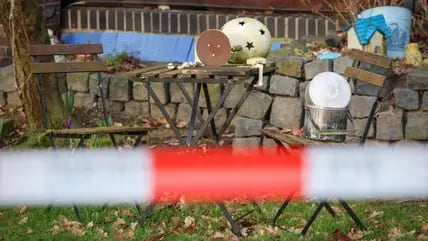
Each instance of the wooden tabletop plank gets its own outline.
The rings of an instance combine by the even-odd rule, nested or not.
[[[160,74],[165,73],[170,71],[172,70],[170,70],[165,67],[163,67],[165,68],[157,69],[143,73],[139,76],[144,77],[158,77],[159,75]]]
[[[135,76],[140,76],[141,74],[149,72],[155,70],[159,69],[166,68],[166,64],[156,64],[152,66],[151,66],[136,70],[133,71],[133,74],[135,74]]]
[[[180,70],[174,69],[176,70],[173,70],[159,74],[159,77],[165,78],[166,77],[176,77],[180,76],[182,71]]]
[[[250,67],[194,67],[196,68],[191,68],[183,69],[182,73],[186,75],[228,75],[226,76],[235,75],[249,75],[254,68]]]

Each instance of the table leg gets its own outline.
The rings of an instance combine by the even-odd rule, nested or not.
[[[223,94],[224,95],[221,95],[218,102],[212,111],[208,116],[208,117],[199,129],[199,130],[192,143],[192,144],[196,144],[198,140],[199,140],[213,118],[218,111],[231,91],[233,86],[232,84],[228,84]],[[222,133],[218,132],[217,136],[221,136],[221,134]]]
[[[231,111],[228,116],[226,120],[219,131],[218,130],[218,135],[220,136],[224,135],[223,134],[229,126],[232,120],[235,116],[236,114],[251,92],[252,91],[257,80],[257,77],[253,77],[252,81],[251,82],[247,87],[245,91],[239,100],[237,104]],[[225,93],[226,93],[228,88],[232,85],[229,84],[227,85]]]
[[[195,125],[195,120],[196,114],[199,110],[198,106],[200,93],[202,83],[197,83],[196,86],[194,98],[192,107],[191,118],[189,123],[189,127],[187,139],[186,143],[187,145],[191,145],[192,143],[193,132]],[[196,137],[195,139],[197,140]]]
[[[176,83],[182,93],[187,101],[187,103],[191,106],[193,106],[193,101],[189,94],[185,88],[182,83]],[[198,110],[196,113],[196,116],[200,122],[201,123],[205,122],[200,112]]]
[[[155,103],[158,107],[162,114],[166,119],[171,128],[176,136],[179,140],[181,144],[185,144],[186,142],[184,138],[182,136],[180,132],[175,125],[175,124],[171,119],[165,108],[161,102],[152,88],[149,82],[144,82],[144,85],[146,88],[150,97],[154,100]]]
[[[207,84],[205,82],[203,85],[203,89],[206,102],[208,113],[209,114],[213,113],[212,112],[211,100],[210,97]],[[217,134],[216,129],[215,120],[213,117],[210,122],[211,129],[212,135],[212,136],[214,143],[218,143],[219,141],[219,137]]]

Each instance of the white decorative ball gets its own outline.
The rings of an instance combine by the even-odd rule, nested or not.
[[[236,18],[226,23],[221,29],[221,30],[228,38],[232,47],[231,58],[230,56],[229,62],[235,64],[244,64],[248,58],[257,57],[265,57],[269,54],[271,47],[271,35],[269,31],[265,25],[259,21],[253,18],[243,17],[239,18]]]
[[[315,76],[312,80],[309,86],[309,95],[311,102],[315,105],[319,107],[338,108],[345,108],[349,104],[351,97],[351,89],[349,84],[344,77],[334,72],[324,72]]]

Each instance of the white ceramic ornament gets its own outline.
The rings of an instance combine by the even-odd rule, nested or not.
[[[269,54],[271,47],[271,35],[269,31],[265,25],[259,21],[253,18],[243,17],[239,18],[236,18],[226,23],[221,29],[221,30],[229,39],[232,50],[231,56],[228,63],[239,64],[245,64],[247,59],[254,57],[265,57]]]
[[[309,97],[313,104],[319,107],[338,108],[345,108],[349,104],[351,97],[351,89],[349,84],[344,77],[334,72],[324,72],[315,76],[308,87],[309,89]]]

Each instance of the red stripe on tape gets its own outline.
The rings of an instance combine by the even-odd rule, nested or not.
[[[279,155],[272,154],[275,149],[262,151],[258,148],[247,150],[243,153],[237,154],[232,152],[232,148],[217,148],[164,148],[152,149],[154,169],[153,180],[154,193],[156,198],[165,193],[178,193],[187,199],[197,201],[216,201],[228,199],[259,199],[267,195],[271,198],[285,198],[292,192],[299,196],[302,189],[302,150],[292,150],[289,154]]]

